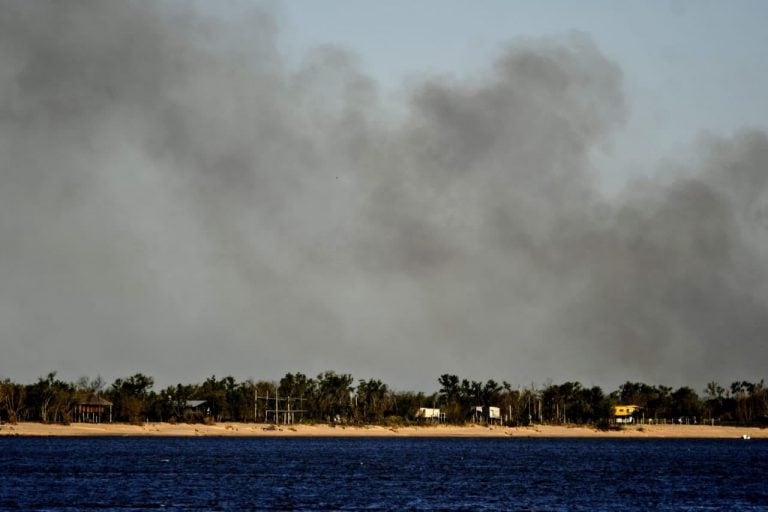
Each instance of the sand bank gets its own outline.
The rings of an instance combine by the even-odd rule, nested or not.
[[[695,425],[659,425],[629,426],[617,431],[604,431],[582,426],[545,426],[517,427],[453,426],[449,425],[397,427],[370,426],[288,425],[273,426],[264,424],[240,423],[223,423],[212,425],[201,425],[150,423],[141,426],[122,424],[72,424],[67,426],[36,423],[19,423],[15,425],[6,424],[0,425],[0,436],[107,436],[254,437],[462,437],[495,438],[503,437],[578,438],[710,438],[737,439],[746,434],[755,439],[768,437],[768,429]]]

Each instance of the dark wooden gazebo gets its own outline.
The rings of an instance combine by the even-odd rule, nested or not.
[[[112,422],[112,403],[98,396],[93,396],[84,400],[80,400],[74,405],[73,412],[73,421],[84,423],[97,423]]]

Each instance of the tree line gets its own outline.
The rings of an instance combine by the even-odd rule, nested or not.
[[[158,391],[154,390],[154,379],[141,373],[117,379],[109,386],[100,376],[92,379],[84,377],[74,382],[63,381],[52,372],[30,384],[15,383],[8,379],[0,380],[0,422],[35,421],[49,423],[68,423],[75,420],[76,405],[93,402],[94,398],[110,404],[111,420],[134,423],[149,421],[228,421],[259,422],[279,420],[274,410],[294,410],[294,421],[363,424],[397,424],[418,422],[420,408],[441,409],[447,422],[459,424],[469,421],[471,411],[478,407],[497,407],[506,425],[551,424],[598,424],[609,418],[612,405],[637,404],[644,420],[658,422],[684,421],[689,423],[752,424],[768,424],[768,391],[762,382],[736,381],[726,388],[713,381],[707,384],[701,395],[688,386],[678,388],[628,381],[607,395],[599,386],[585,387],[578,382],[514,388],[507,382],[468,380],[449,373],[437,378],[439,389],[433,393],[397,391],[378,379],[355,379],[349,374],[326,371],[312,378],[300,373],[287,373],[279,382],[246,380],[239,382],[230,375],[221,379],[211,376],[201,383],[170,386]],[[189,405],[203,402],[204,408],[194,408]]]

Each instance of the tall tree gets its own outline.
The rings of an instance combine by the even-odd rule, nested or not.
[[[14,424],[19,420],[25,405],[26,391],[25,386],[11,382],[9,378],[0,382],[0,413],[4,411],[7,419],[10,423]],[[0,417],[2,420],[2,413]]]
[[[672,413],[675,418],[685,418],[689,421],[701,419],[703,410],[702,404],[698,396],[692,388],[686,386],[681,387],[672,394]]]
[[[457,402],[460,394],[459,377],[451,374],[443,374],[437,379],[441,387],[439,393],[442,404],[448,405]]]
[[[353,379],[351,375],[347,374],[337,374],[332,371],[327,371],[317,376],[318,411],[322,417],[328,421],[349,421],[352,410],[351,396],[354,389],[352,385]]]
[[[134,375],[124,379],[119,378],[113,383],[110,392],[118,418],[136,424],[141,424],[147,416],[151,389],[154,383],[153,378],[140,373]]]

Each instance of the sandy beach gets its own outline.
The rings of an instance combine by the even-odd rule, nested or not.
[[[92,424],[50,425],[37,423],[0,424],[0,436],[96,436],[239,437],[466,437],[489,438],[509,437],[568,438],[708,438],[737,439],[746,434],[755,439],[768,437],[768,429],[749,427],[732,427],[697,425],[658,425],[626,426],[620,430],[603,431],[583,426],[556,426],[538,425],[527,427],[491,427],[476,425],[459,426],[447,425],[398,427],[367,426],[293,425],[272,426],[265,424],[239,423],[221,423],[212,425],[190,424],[150,423],[144,425],[112,424]]]

